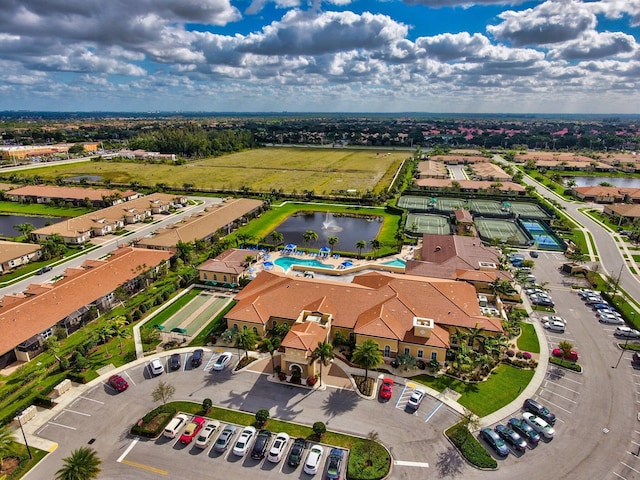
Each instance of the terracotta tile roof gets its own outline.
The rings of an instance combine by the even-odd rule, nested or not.
[[[260,200],[240,198],[238,199],[227,199],[223,203],[215,205],[208,211],[199,213],[165,229],[158,229],[153,237],[142,239],[137,245],[150,248],[161,248],[166,249],[175,247],[179,241],[188,242],[206,238],[229,224],[260,207],[264,203]]]
[[[242,249],[229,249],[218,256],[205,262],[196,268],[198,271],[224,273],[239,274],[245,271],[246,257],[250,255],[255,259],[258,253],[254,250]]]
[[[616,214],[624,217],[635,218],[640,218],[640,205],[636,204],[615,204],[609,205],[604,207],[604,213],[612,214]]]
[[[31,254],[41,249],[41,245],[33,244],[16,242],[0,240],[0,265],[23,256]]]
[[[458,209],[454,211],[455,217],[457,222],[466,223],[472,223],[473,219],[470,211],[468,210],[462,209]]]
[[[428,338],[414,335],[413,330],[408,330],[405,335],[402,341],[415,344],[439,348],[450,348],[450,335],[448,329],[438,325],[434,325],[431,334]]]
[[[574,187],[572,190],[584,196],[604,197],[609,196],[613,197],[617,197],[621,195],[619,188],[614,186],[610,187],[602,186],[587,186],[583,187]]]
[[[291,327],[281,344],[283,347],[306,351],[306,355],[309,356],[317,347],[319,343],[326,342],[328,333],[327,329],[312,321],[309,321],[301,323],[295,323]]]
[[[73,275],[53,284],[30,285],[26,292],[26,297],[20,301],[5,297],[0,302],[0,355],[11,350],[21,343],[52,326],[77,310],[88,305],[114,290],[119,286],[139,276],[143,270],[153,267],[172,257],[169,252],[124,247],[113,252],[112,256],[98,263],[92,261],[86,268],[76,269],[69,269],[64,273]]]
[[[118,194],[124,199],[137,195],[137,193],[131,190],[122,191],[113,189],[98,189],[82,187],[54,186],[52,185],[27,185],[6,192],[6,195],[10,195],[36,197],[41,197],[61,199],[72,199],[81,201],[87,198],[92,201],[102,201],[103,197],[107,197]]]
[[[459,180],[458,182],[462,190],[488,190],[495,183],[487,180]],[[416,185],[423,187],[446,188],[451,188],[453,180],[447,179],[441,179],[424,178],[416,180]],[[525,187],[514,182],[504,181],[498,189],[503,192],[511,191],[514,192],[526,192]]]

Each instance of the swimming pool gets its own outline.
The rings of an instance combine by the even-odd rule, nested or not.
[[[314,259],[303,259],[291,257],[281,257],[275,260],[274,259],[274,264],[281,268],[286,272],[294,265],[300,265],[304,266],[331,269],[335,268],[331,265],[327,265]]]
[[[406,267],[406,263],[403,259],[396,258],[395,259],[388,261],[382,263],[382,265],[397,267],[402,267],[402,268]]]

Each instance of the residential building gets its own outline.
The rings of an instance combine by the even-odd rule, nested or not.
[[[110,256],[103,260],[86,260],[80,268],[69,268],[63,273],[62,278],[53,283],[33,284],[21,294],[4,296],[0,302],[0,369],[17,360],[28,361],[41,352],[42,340],[50,335],[54,326],[58,325],[70,332],[76,330],[92,319],[92,306],[100,312],[112,307],[116,301],[114,291],[119,287],[124,287],[128,292],[132,293],[145,286],[143,279],[149,275],[153,275],[168,261],[172,254],[168,252],[122,247],[112,252]]]
[[[51,203],[62,201],[71,203],[77,206],[83,206],[88,202],[94,207],[103,207],[114,205],[133,200],[140,196],[137,192],[130,190],[122,191],[110,189],[98,189],[83,187],[77,187],[46,185],[27,185],[7,191],[5,195],[9,200],[24,203],[38,203],[42,204]]]
[[[246,249],[229,249],[215,258],[206,261],[197,267],[200,283],[214,286],[219,285],[236,286],[239,284],[240,278],[244,276],[246,271],[250,266],[250,262],[246,259],[250,257],[254,260],[261,258],[263,254],[259,251]]]
[[[492,163],[487,162],[483,163],[477,163],[472,166],[473,175],[476,180],[488,180],[494,182],[511,182],[512,176],[508,174],[499,166]]]
[[[605,205],[603,211],[604,214],[609,216],[619,221],[623,219],[629,222],[636,224],[640,221],[640,205],[636,204],[613,204],[609,205]]]
[[[41,256],[41,245],[0,240],[0,274],[6,273],[20,266],[28,263],[33,260],[38,260]]]
[[[585,202],[606,203],[620,203],[625,201],[625,193],[621,192],[620,188],[613,186],[609,187],[596,185],[596,186],[573,187],[572,190],[576,198]]]
[[[474,193],[487,192],[491,191],[499,194],[520,195],[524,196],[526,192],[525,188],[521,185],[513,182],[493,182],[485,180],[461,180],[457,181],[449,179],[438,179],[424,178],[415,180],[417,186],[421,189],[428,191],[436,191],[453,192],[457,191]]]
[[[417,168],[417,178],[433,178],[444,179],[449,178],[448,170],[443,162],[439,162],[431,160],[426,160],[418,163]]]

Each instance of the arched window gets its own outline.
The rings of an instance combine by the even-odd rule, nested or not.
[[[233,330],[237,332],[238,330],[238,325],[234,323],[233,326]]]
[[[417,358],[423,358],[424,355],[424,351],[421,349],[420,348],[417,352]]]
[[[256,335],[258,334],[258,330],[257,327],[253,327],[253,331]]]
[[[383,355],[385,357],[389,357],[390,355],[390,347],[387,345],[385,345]]]
[[[245,325],[243,326],[243,330],[247,330],[248,327]]]
[[[409,347],[405,347],[404,350],[404,355],[410,355],[410,349]]]

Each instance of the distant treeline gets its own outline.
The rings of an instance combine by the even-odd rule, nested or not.
[[[196,125],[190,125],[177,128],[164,128],[139,134],[129,141],[129,149],[141,149],[163,153],[171,153],[186,157],[204,157],[243,150],[255,147],[256,143],[252,133],[248,131],[227,129],[223,130],[208,130]]]

